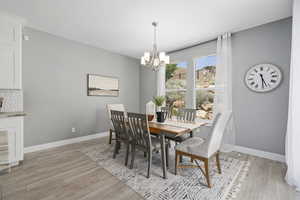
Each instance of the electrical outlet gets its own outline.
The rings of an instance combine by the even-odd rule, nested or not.
[[[76,128],[73,127],[71,130],[73,134],[74,133],[76,132]]]

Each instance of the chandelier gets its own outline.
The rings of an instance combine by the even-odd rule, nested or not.
[[[152,24],[154,28],[154,37],[153,48],[152,52],[146,52],[145,51],[144,56],[141,57],[141,64],[152,69],[153,71],[157,71],[160,67],[166,64],[169,64],[169,56],[167,56],[165,52],[160,52],[158,51],[156,38],[158,22],[153,22]]]

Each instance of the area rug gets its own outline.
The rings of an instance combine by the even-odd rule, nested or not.
[[[83,152],[105,169],[124,183],[148,200],[227,200],[235,198],[242,185],[243,181],[247,175],[247,172],[249,168],[250,162],[237,159],[225,154],[221,154],[220,159],[222,170],[222,174],[218,174],[215,162],[215,160],[211,161],[210,166],[210,173],[212,188],[210,189],[205,186],[206,180],[200,170],[196,168],[178,169],[178,175],[174,175],[174,150],[170,152],[170,165],[167,173],[168,177],[166,180],[162,178],[161,160],[160,153],[154,153],[150,179],[146,178],[147,170],[147,162],[142,152],[137,152],[133,170],[124,165],[125,152],[122,148],[116,159],[112,159],[113,151],[113,145],[104,145],[83,150]],[[184,162],[189,163],[187,158],[182,161]]]

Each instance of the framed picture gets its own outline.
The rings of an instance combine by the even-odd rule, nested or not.
[[[87,95],[90,96],[111,96],[115,97],[119,96],[119,79],[115,77],[103,76],[102,75],[88,74],[87,77]]]

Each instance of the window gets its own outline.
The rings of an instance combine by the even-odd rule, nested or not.
[[[196,101],[197,117],[207,120],[212,120],[213,116],[213,109],[215,90],[215,86],[216,64],[216,56],[214,55],[210,55],[212,56],[207,56],[196,59],[194,65],[195,63],[195,83],[196,97]]]
[[[173,107],[175,112],[179,108],[181,108],[185,106],[186,87],[187,69],[187,62],[178,62],[180,63],[166,65],[166,79],[165,77],[166,83],[165,82],[166,90],[166,105],[169,107]]]
[[[174,63],[166,65],[166,76],[165,80],[166,96],[166,106],[173,107],[173,111],[175,116],[179,108],[182,108],[186,106],[186,100],[187,90],[194,90],[194,93],[187,93],[192,96],[187,98],[190,102],[194,97],[195,107],[197,110],[197,118],[204,120],[213,120],[213,114],[215,91],[216,62],[216,55],[210,55],[188,61],[192,63],[194,60],[195,77],[188,77],[187,71],[189,66],[187,61]],[[195,81],[195,88],[187,88],[187,81]]]

